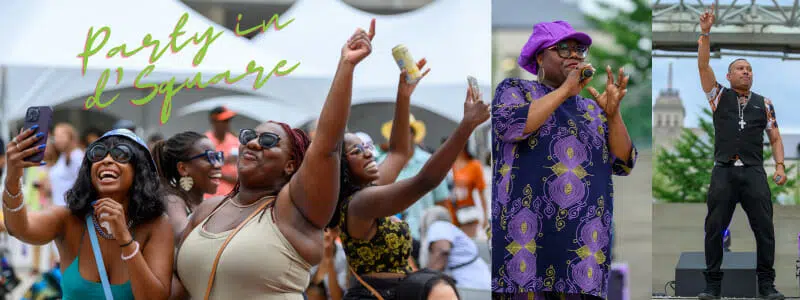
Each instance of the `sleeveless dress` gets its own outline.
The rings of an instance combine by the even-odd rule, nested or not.
[[[304,299],[302,294],[310,282],[310,264],[305,261],[280,231],[272,216],[273,204],[263,214],[259,213],[244,226],[229,243],[220,258],[210,299]],[[207,232],[205,228],[207,221],[222,207],[232,201],[228,199],[199,225],[192,230],[179,250],[177,258],[177,269],[179,277],[192,298],[200,299],[204,298],[213,262],[223,242],[233,230],[217,233]]]

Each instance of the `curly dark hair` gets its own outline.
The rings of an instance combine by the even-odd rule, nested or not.
[[[165,207],[159,196],[160,186],[159,177],[150,162],[149,155],[142,146],[126,138],[112,136],[95,142],[102,144],[109,148],[119,144],[127,145],[132,149],[133,155],[129,163],[134,167],[134,178],[129,191],[129,199],[127,211],[127,217],[132,223],[132,227],[145,223],[159,217],[165,213]],[[98,195],[92,184],[91,163],[88,156],[84,156],[78,176],[72,188],[66,192],[65,196],[68,207],[74,215],[82,218],[92,211],[91,203],[97,199]]]
[[[177,166],[178,162],[184,161],[188,159],[193,146],[198,141],[207,138],[203,135],[192,131],[187,131],[175,135],[166,140],[161,140],[155,143],[152,148],[151,153],[158,169],[158,175],[162,182],[162,192],[175,194],[185,199],[188,193],[176,187],[181,177],[178,171]]]
[[[329,223],[325,228],[335,228],[341,225],[340,223],[342,206],[348,201],[349,197],[368,186],[372,184],[364,185],[359,184],[357,180],[350,169],[348,162],[348,156],[344,142],[343,140],[340,149],[340,184],[339,195],[336,209]]]
[[[289,125],[285,123],[274,121],[267,121],[267,123],[272,123],[280,126],[284,131],[288,137],[291,147],[291,159],[295,160],[296,164],[296,169],[299,169],[304,160],[304,157],[310,145],[311,141],[306,132],[298,128],[293,128]],[[222,205],[226,199],[231,198],[239,192],[241,180],[240,178],[231,191],[224,198],[219,205]],[[267,207],[265,207],[261,212],[259,219],[260,222]],[[291,178],[292,174],[289,178]]]

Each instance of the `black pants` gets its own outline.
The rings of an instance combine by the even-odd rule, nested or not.
[[[771,192],[768,185],[766,172],[762,166],[746,166],[738,167],[734,166],[718,165],[713,168],[707,202],[708,212],[705,221],[705,253],[707,272],[711,274],[719,274],[723,258],[723,233],[730,224],[737,202],[740,203],[747,216],[755,237],[757,252],[757,271],[759,282],[774,282],[775,273],[774,269],[775,241],[773,220],[773,209],[771,201]]]

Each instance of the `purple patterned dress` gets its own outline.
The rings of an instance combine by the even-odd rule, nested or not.
[[[535,294],[537,299],[542,298],[541,292],[555,292],[573,294],[568,299],[589,295],[606,298],[612,236],[613,192],[612,175],[627,176],[635,164],[637,151],[633,147],[630,162],[618,159],[609,151],[606,113],[593,100],[577,96],[565,100],[539,129],[528,135],[523,133],[530,103],[554,90],[538,82],[519,79],[506,79],[498,85],[492,107],[493,147],[492,237],[492,289],[494,293],[515,294],[519,297]]]

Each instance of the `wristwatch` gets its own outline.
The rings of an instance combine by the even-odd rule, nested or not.
[[[776,167],[779,165],[783,166],[785,169],[785,165],[784,162],[776,162]]]
[[[700,36],[704,36],[708,37],[710,36],[710,32],[706,32],[708,33],[700,33]]]

